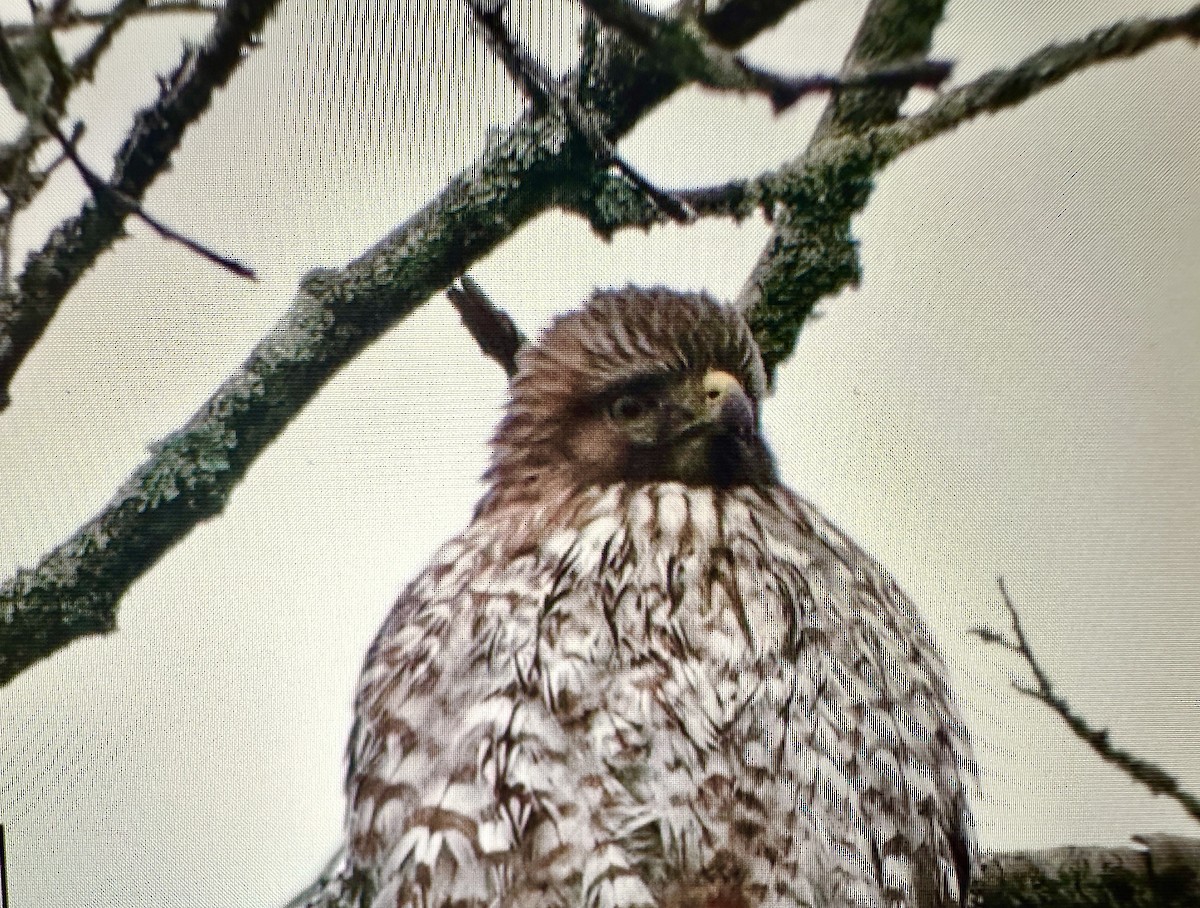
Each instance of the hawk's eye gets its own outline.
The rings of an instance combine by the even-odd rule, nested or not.
[[[641,396],[631,395],[624,395],[617,398],[610,404],[609,411],[610,415],[618,421],[627,422],[636,420],[644,415],[650,407],[650,402]]]

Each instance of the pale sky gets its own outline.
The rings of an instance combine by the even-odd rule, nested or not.
[[[1171,801],[1153,798],[1104,765],[1042,708],[1008,687],[1022,666],[967,634],[972,624],[1006,625],[994,578],[1005,576],[1045,665],[1072,703],[1115,738],[1200,790],[1200,304],[1200,51],[1179,41],[1131,61],[1091,70],[1014,111],[981,120],[909,154],[882,174],[868,208],[856,221],[864,285],[825,302],[780,377],[764,418],[785,478],[891,568],[926,615],[953,667],[984,775],[976,816],[986,849],[1123,842],[1136,832],[1200,832]],[[307,884],[340,841],[342,755],[353,688],[365,648],[396,594],[438,543],[467,522],[505,391],[502,373],[479,354],[440,295],[341,372],[252,468],[223,515],[194,531],[129,591],[114,635],[78,642],[0,691],[0,802],[13,906],[276,906]],[[458,8],[427,3],[285,0],[256,52],[187,140],[147,202],[162,219],[258,267],[264,280],[248,286],[134,225],[71,295],[12,385],[13,407],[0,416],[0,575],[31,564],[102,506],[155,440],[182,424],[287,307],[300,274],[317,265],[341,266],[407,217],[521,108],[486,54],[472,47]],[[606,245],[576,218],[553,212],[535,221],[471,272],[531,332],[598,286],[654,282],[736,296],[769,231],[761,221],[627,232]],[[661,186],[691,186],[761,171],[800,152],[822,106],[816,99],[775,120],[764,102],[689,90],[645,120],[620,151]],[[1116,18],[1185,8],[1176,3],[959,0],[937,34],[934,54],[957,60],[955,83]],[[177,58],[177,35],[203,33],[203,20],[161,20],[132,29],[73,110],[89,122],[82,152],[103,171],[136,106]],[[754,60],[789,71],[837,68],[865,2],[814,1],[754,46]],[[570,65],[576,34],[573,7],[550,1],[521,8],[529,39],[558,66]],[[18,243],[27,249],[81,200],[79,180],[63,168],[42,208],[19,226]],[[4,19],[19,15],[25,0],[0,0]]]

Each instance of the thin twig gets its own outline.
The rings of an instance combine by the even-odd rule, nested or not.
[[[974,627],[971,632],[986,643],[998,645],[1021,656],[1032,672],[1037,685],[1033,686],[1016,681],[1012,682],[1016,690],[1048,706],[1063,720],[1073,733],[1105,761],[1117,767],[1128,776],[1146,786],[1154,794],[1166,795],[1179,803],[1190,816],[1200,822],[1200,799],[1182,789],[1177,779],[1160,767],[1111,743],[1108,730],[1094,728],[1055,690],[1049,675],[1035,656],[1017,610],[1002,578],[997,579],[1002,599],[1011,619],[1013,638],[986,627]]]
[[[67,137],[58,125],[52,113],[44,108],[38,108],[2,30],[0,30],[0,59],[5,77],[5,83],[16,105],[24,101],[29,119],[40,119],[42,127],[59,143],[63,153],[76,169],[99,204],[113,204],[124,214],[131,214],[144,222],[163,238],[175,242],[211,262],[249,280],[257,280],[255,272],[234,259],[216,252],[170,227],[143,209],[137,200],[109,184],[92,170],[82,159],[74,146],[74,139]],[[46,65],[52,69],[58,61],[54,59],[46,59]],[[121,6],[144,4],[144,0],[135,0],[134,4],[121,4]]]
[[[50,30],[58,32],[88,27],[101,27],[109,23],[113,14],[113,9],[101,11],[88,11],[71,8],[69,4],[65,4],[62,13],[51,12],[48,17]],[[219,4],[199,2],[199,0],[165,0],[131,14],[137,18],[164,15],[185,15],[189,14],[210,15],[218,15],[222,8]],[[12,23],[5,26],[11,37],[21,37],[39,27],[28,23]]]
[[[89,167],[79,155],[72,140],[65,135],[54,121],[47,118],[45,124],[46,128],[60,145],[65,156],[73,165],[99,204],[112,203],[124,213],[133,215],[165,239],[177,243],[197,255],[245,279],[257,281],[257,274],[253,269],[232,258],[211,249],[170,227],[148,212],[134,199],[109,184]]]
[[[615,147],[599,126],[596,119],[563,84],[557,81],[524,46],[511,35],[504,20],[508,3],[485,4],[482,0],[465,0],[473,22],[479,26],[487,44],[501,61],[509,75],[539,109],[552,111],[573,131],[585,140],[600,167],[614,167],[671,220],[681,223],[690,223],[695,220],[695,213],[676,197],[656,186],[619,155]]]
[[[463,274],[458,283],[447,288],[447,296],[457,311],[462,322],[485,355],[497,362],[510,379],[517,373],[517,352],[528,342],[507,312],[497,305],[469,275]]]
[[[148,0],[120,0],[106,15],[100,26],[99,30],[87,47],[78,55],[71,65],[71,75],[76,82],[92,79],[99,59],[109,48],[124,25],[135,16],[146,11]]]

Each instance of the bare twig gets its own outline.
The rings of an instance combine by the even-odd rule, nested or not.
[[[550,111],[560,117],[565,124],[586,142],[599,167],[614,167],[670,219],[680,223],[691,223],[696,215],[675,196],[658,188],[618,154],[615,147],[600,127],[595,115],[584,107],[567,87],[553,78],[533,55],[510,34],[504,20],[507,3],[488,4],[480,0],[465,0],[472,19],[480,28],[489,46],[497,55],[514,81],[540,109]]]
[[[131,130],[116,155],[113,172],[106,185],[130,199],[139,201],[153,181],[162,173],[187,128],[204,113],[214,93],[240,65],[278,0],[231,0],[218,17],[205,43],[199,49],[186,52],[179,68],[164,82],[157,101],[136,116]],[[42,248],[31,255],[17,278],[15,291],[0,290],[0,410],[4,409],[8,384],[72,287],[110,245],[121,236],[128,210],[87,200],[78,214],[52,231]]]
[[[92,80],[98,62],[111,45],[121,30],[134,16],[145,12],[148,4],[148,0],[120,0],[106,15],[97,33],[89,44],[71,64],[71,73],[75,81]]]
[[[879,71],[841,77],[827,74],[784,76],[756,67],[709,39],[699,20],[686,13],[664,16],[655,15],[626,0],[579,0],[580,4],[606,26],[630,38],[652,53],[664,54],[677,66],[683,78],[716,90],[765,94],[778,114],[809,94],[854,88],[907,88],[917,85],[936,88],[949,76],[952,66],[946,61],[918,61],[910,65],[890,67]]]
[[[165,239],[178,243],[198,255],[244,278],[256,280],[255,272],[233,259],[218,253],[171,228],[144,210],[137,200],[111,186],[95,173],[82,159],[74,146],[75,139],[68,138],[57,124],[54,113],[43,106],[26,81],[4,32],[0,28],[0,72],[4,77],[4,84],[15,106],[23,107],[31,122],[39,119],[41,127],[58,142],[64,155],[73,165],[100,205],[113,204],[121,214],[133,214]],[[61,63],[51,43],[47,42],[45,48],[47,70],[53,72],[61,69]],[[122,9],[144,6],[144,0],[119,4],[112,21],[119,26]]]
[[[476,342],[484,354],[499,364],[509,378],[515,376],[517,369],[517,352],[526,344],[526,338],[508,314],[490,299],[480,286],[469,275],[463,274],[457,284],[447,288],[447,296],[457,311],[463,324]]]
[[[984,642],[1000,646],[1021,656],[1029,667],[1037,684],[1033,686],[1014,681],[1012,686],[1021,693],[1047,705],[1063,720],[1073,733],[1105,761],[1117,767],[1128,776],[1146,786],[1151,792],[1172,798],[1194,819],[1200,822],[1200,799],[1182,789],[1177,779],[1160,767],[1111,743],[1108,730],[1094,728],[1055,690],[1049,675],[1036,658],[1003,578],[998,578],[998,584],[1002,599],[1011,619],[1013,637],[982,626],[971,631]]]
[[[245,279],[256,281],[257,277],[255,271],[234,259],[213,250],[168,226],[145,210],[136,200],[111,186],[93,171],[80,157],[75,147],[75,140],[66,136],[54,121],[47,119],[45,126],[60,144],[64,157],[70,161],[100,205],[111,203],[123,214],[132,214],[165,239],[177,243],[197,255]]]

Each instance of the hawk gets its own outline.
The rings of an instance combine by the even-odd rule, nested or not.
[[[347,871],[360,904],[375,908],[636,908],[720,908],[962,905],[976,856],[967,797],[975,776],[969,742],[929,631],[890,575],[808,503],[782,484],[758,425],[766,373],[742,315],[702,294],[632,288],[598,292],[578,311],[562,315],[520,356],[507,410],[495,434],[486,492],[468,529],[445,544],[403,592],[369,650],[357,692],[348,760]]]

